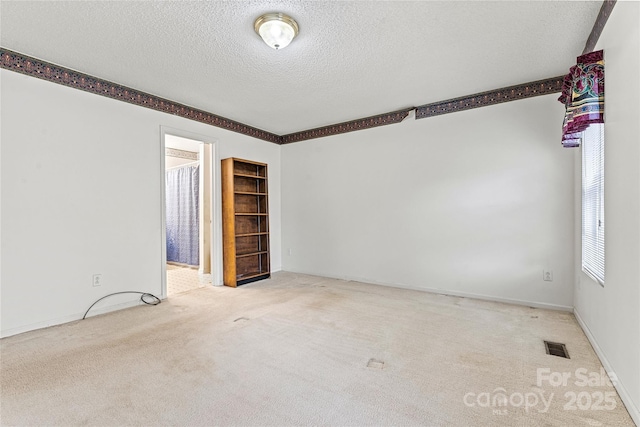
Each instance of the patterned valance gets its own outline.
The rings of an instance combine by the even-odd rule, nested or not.
[[[604,123],[604,67],[603,50],[582,55],[577,58],[577,64],[570,68],[570,72],[565,77],[561,96],[558,100],[567,106],[563,124],[562,143],[563,147],[580,147],[581,134],[591,123]]]

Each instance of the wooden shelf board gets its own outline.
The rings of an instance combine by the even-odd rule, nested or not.
[[[267,251],[258,251],[260,252],[255,252],[240,254],[236,254],[236,258],[239,258],[253,256],[257,255],[266,254],[269,252]]]
[[[238,237],[247,237],[264,235],[268,235],[270,233],[268,232],[254,232],[256,233],[251,233],[237,234],[235,235],[236,239]]]
[[[261,276],[266,274],[270,274],[270,271],[264,271],[262,272],[253,272],[247,273],[243,275],[239,276],[237,276],[237,281],[249,279],[254,277]]]
[[[255,175],[238,173],[234,172],[234,176],[249,178],[253,178],[265,180],[266,178],[266,177]]]
[[[236,191],[233,193],[240,195],[248,195],[263,196],[267,196],[267,193],[251,192]]]
[[[250,160],[242,159],[234,157],[232,158],[234,162],[234,163],[239,164],[243,163],[246,164],[250,164],[252,165],[265,167],[268,166],[264,163],[259,162]]]
[[[269,214],[265,213],[242,213],[236,212],[235,215],[238,216],[266,216]]]

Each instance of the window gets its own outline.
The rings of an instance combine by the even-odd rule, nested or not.
[[[604,215],[604,124],[591,124],[582,134],[582,261],[582,270],[603,286],[604,284],[605,267],[604,260],[604,232],[605,228]]]

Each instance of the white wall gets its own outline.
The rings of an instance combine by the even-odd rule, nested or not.
[[[573,202],[573,153],[560,146],[562,105],[556,101],[557,95],[550,95],[416,121],[409,118],[400,124],[282,146],[283,270],[293,271],[456,294],[480,296],[535,305],[571,308],[573,299]],[[543,282],[544,268],[553,269],[554,282]]]
[[[617,1],[595,50],[604,49],[605,67],[605,286],[600,286],[581,271],[580,252],[580,154],[576,149],[576,265],[575,312],[606,368],[615,372],[620,381],[618,389],[635,422],[640,424],[640,176],[640,2]]]
[[[280,146],[167,114],[135,106],[0,69],[2,84],[1,103],[2,137],[1,180],[2,208],[1,332],[3,336],[79,318],[94,301],[107,293],[129,290],[138,290],[161,295],[161,188],[163,176],[161,169],[161,126],[204,135],[217,140],[218,159],[233,156],[269,163],[272,270],[280,270]],[[138,298],[132,295],[107,299],[102,307],[134,301]],[[91,286],[93,273],[103,274],[103,286],[96,288]]]

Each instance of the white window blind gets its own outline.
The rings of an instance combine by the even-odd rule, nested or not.
[[[603,124],[592,124],[583,132],[581,145],[582,149],[582,270],[604,286],[605,271],[604,234],[605,227],[604,216],[604,128]]]

